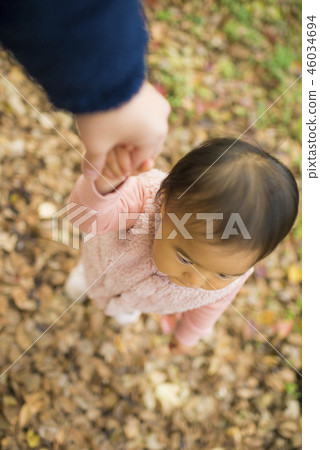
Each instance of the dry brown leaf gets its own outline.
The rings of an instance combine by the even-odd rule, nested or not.
[[[37,309],[37,305],[35,301],[28,298],[25,289],[24,289],[20,287],[16,286],[12,288],[11,292],[14,302],[18,309],[19,309],[23,311],[34,311]]]

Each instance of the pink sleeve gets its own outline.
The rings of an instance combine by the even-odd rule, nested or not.
[[[103,234],[110,230],[119,230],[119,213],[137,213],[131,215],[135,217],[128,221],[124,214],[120,223],[124,223],[126,229],[132,227],[137,219],[138,215],[143,212],[144,202],[144,190],[145,178],[137,176],[130,177],[114,191],[105,195],[100,194],[97,190],[93,181],[86,179],[82,174],[75,184],[70,196],[68,206],[68,219],[75,226],[79,227],[82,232],[89,233],[94,232],[99,235]]]
[[[243,275],[242,274],[243,279],[242,283],[226,295],[218,300],[214,303],[184,312],[179,322],[175,331],[175,337],[182,345],[193,347],[202,336],[210,332],[214,324],[234,299],[244,283],[246,279],[250,276],[254,269],[252,268]]]

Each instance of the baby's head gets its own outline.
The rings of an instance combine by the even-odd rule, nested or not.
[[[163,214],[161,236],[155,239],[153,249],[154,260],[160,271],[164,272],[177,284],[208,289],[220,289],[233,281],[258,261],[268,255],[288,233],[293,225],[297,214],[299,197],[297,185],[292,174],[283,164],[263,150],[241,141],[233,139],[213,139],[192,150],[177,163],[163,181],[156,197],[161,200]]]

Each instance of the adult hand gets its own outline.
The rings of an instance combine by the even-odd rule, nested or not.
[[[109,151],[106,157],[106,164],[98,178],[94,182],[97,190],[100,194],[104,195],[111,192],[124,182],[129,174],[127,169],[130,164],[130,157],[126,148],[118,145]],[[143,162],[140,167],[134,171],[134,175],[147,171],[153,168],[154,164],[153,159],[149,159]]]
[[[82,114],[76,115],[76,122],[82,139],[86,148],[85,158],[83,162],[83,175],[89,179],[97,179],[105,164],[108,151],[117,145],[126,146],[130,153],[131,171],[139,168],[144,161],[150,158],[155,159],[162,149],[168,130],[168,117],[170,113],[170,106],[166,99],[149,83],[145,81],[140,90],[131,100],[118,108],[103,112]]]

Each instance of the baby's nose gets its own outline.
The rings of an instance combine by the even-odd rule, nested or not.
[[[202,285],[204,281],[203,279],[197,272],[193,271],[194,273],[189,272],[185,272],[184,275],[184,279],[186,283],[191,283],[189,284],[200,286]]]

